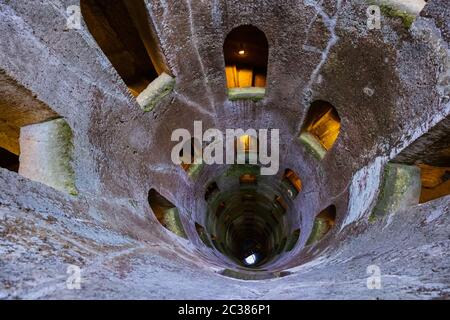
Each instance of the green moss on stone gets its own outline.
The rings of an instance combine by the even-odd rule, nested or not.
[[[193,164],[189,167],[188,171],[188,174],[191,178],[196,179],[201,171],[203,167],[203,164]]]
[[[420,188],[421,184],[420,179],[420,170],[415,166],[409,166],[407,165],[388,163],[384,169],[382,182],[377,203],[369,219],[370,222],[374,222],[379,217],[381,217],[389,213],[394,213],[400,209],[409,205],[413,205],[419,203],[420,193]]]
[[[311,153],[316,159],[321,160],[325,157],[327,151],[322,145],[318,139],[313,135],[307,132],[303,132],[300,136],[299,138],[301,143],[305,146],[309,153]]]
[[[402,19],[403,24],[405,28],[409,29],[414,21],[415,20],[415,16],[410,14],[405,11],[400,10],[386,4],[384,4],[380,5],[380,7],[381,12],[386,16],[393,17],[397,17]]]
[[[250,100],[255,102],[259,101],[263,99],[265,95],[265,88],[257,87],[248,87],[246,88],[232,88],[228,89],[228,97],[230,101],[243,100]]]
[[[181,221],[179,215],[178,209],[174,207],[174,208],[167,209],[164,214],[164,223],[165,227],[177,235],[186,239],[187,239],[187,236],[184,229]]]
[[[287,252],[292,251],[293,247],[294,248],[298,241],[300,237],[300,231],[296,231],[290,236],[285,249]]]
[[[366,2],[371,5],[376,5],[380,7],[380,10],[383,15],[389,17],[394,18],[398,18],[402,19],[402,22],[405,28],[409,29],[416,18],[417,17],[413,14],[407,12],[407,11],[397,8],[392,4],[385,0],[377,1],[371,0],[367,0]]]
[[[375,223],[377,220],[377,214],[376,216],[375,211],[372,211],[372,212],[369,217],[368,221],[370,222],[368,223]]]
[[[328,232],[330,230],[330,226],[327,220],[318,218],[316,218],[314,222],[313,228],[311,232],[310,236],[307,241],[306,245],[309,245],[317,242],[323,238]]]
[[[144,112],[152,111],[159,102],[173,91],[175,84],[175,79],[172,77],[164,73],[163,72],[160,76],[151,83],[149,85],[137,98],[138,104],[140,105]]]
[[[73,135],[72,131],[70,127],[64,119],[58,119],[54,121],[58,127],[58,134],[56,138],[57,139],[56,143],[60,146],[59,151],[58,165],[60,168],[60,172],[64,173],[62,182],[64,190],[71,195],[76,196],[78,195],[78,191],[75,184],[75,173],[72,166],[73,158],[73,151],[74,147],[73,142]]]

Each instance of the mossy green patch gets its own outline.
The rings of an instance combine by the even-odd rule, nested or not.
[[[189,167],[188,172],[188,173],[191,178],[196,179],[201,171],[203,167],[203,164],[193,164]]]
[[[395,7],[394,5],[390,3],[385,0],[377,1],[372,0],[368,0],[367,3],[371,5],[376,5],[380,7],[380,10],[383,15],[387,17],[398,18],[400,18],[405,28],[409,29],[416,18],[416,16],[415,15],[408,12]]]
[[[158,103],[164,98],[172,92],[175,86],[175,79],[167,74],[163,73],[148,86],[137,98],[138,103],[145,113],[153,110]]]
[[[56,144],[60,146],[58,150],[59,150],[59,154],[58,161],[59,171],[64,173],[62,182],[64,190],[73,196],[78,196],[78,191],[75,185],[75,173],[72,165],[73,159],[73,151],[74,147],[73,142],[73,135],[72,131],[70,127],[64,119],[58,119],[54,121],[58,128],[58,133],[56,137]]]
[[[386,165],[383,174],[383,179],[380,188],[379,196],[375,207],[369,218],[369,222],[374,222],[378,217],[382,217],[389,213],[394,213],[405,206],[417,204],[420,197],[420,188],[421,184],[420,179],[420,170],[418,167],[399,164],[390,163]]]
[[[183,227],[182,223],[180,219],[179,213],[177,208],[170,208],[165,211],[164,218],[164,223],[165,227],[177,235],[186,239],[187,239],[187,236]]]
[[[385,4],[381,4],[380,7],[381,12],[386,16],[393,17],[397,17],[402,19],[403,24],[405,28],[409,29],[414,21],[415,20],[415,16],[410,14],[405,11],[404,11],[397,9]]]
[[[265,95],[265,88],[257,87],[247,87],[245,88],[232,88],[228,89],[228,97],[230,101],[243,100],[250,100],[255,102],[259,101],[263,99]]]
[[[316,159],[321,160],[325,157],[327,151],[322,145],[318,139],[313,135],[307,132],[303,132],[300,136],[299,138],[301,143],[305,146],[309,153],[311,153]]]
[[[328,232],[330,228],[328,221],[324,219],[316,218],[314,222],[313,228],[311,233],[307,241],[306,245],[314,244],[315,243],[322,239]]]

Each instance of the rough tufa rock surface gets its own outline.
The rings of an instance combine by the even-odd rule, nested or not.
[[[449,106],[447,77],[450,67],[448,16],[450,1],[431,0],[408,29],[398,17],[383,16],[380,30],[367,30],[367,1],[266,1],[261,0],[199,1],[144,0],[145,7],[168,70],[174,77],[157,80],[137,102],[93,38],[82,18],[81,29],[67,30],[66,8],[74,1],[62,0],[60,7],[45,1],[0,1],[0,118],[18,101],[29,101],[31,105],[44,105],[66,121],[73,133],[73,175],[77,191],[76,197],[2,168],[0,174],[0,299],[275,299],[447,299],[450,295],[450,219],[448,195],[420,205],[409,203],[388,211],[371,223],[369,217],[379,197],[384,167],[408,147],[407,158],[415,163],[422,159],[412,145],[428,145],[420,139],[437,127],[441,137],[448,137]],[[296,172],[303,182],[303,190],[287,206],[285,218],[286,233],[301,229],[300,237],[292,250],[281,254],[268,268],[270,278],[251,281],[226,277],[235,266],[214,248],[208,248],[199,238],[194,224],[206,222],[205,189],[213,179],[230,169],[219,165],[201,167],[194,178],[170,160],[172,131],[177,128],[192,130],[194,120],[202,120],[204,128],[280,128],[280,173],[265,182],[271,192],[279,190],[269,181],[281,181],[286,167]],[[269,44],[269,59],[264,99],[229,100],[223,55],[224,38],[234,27],[251,23],[265,33]],[[298,138],[310,105],[315,100],[329,101],[341,117],[341,131],[334,145],[319,162]],[[148,201],[148,192],[153,187],[178,209],[187,240],[166,231],[153,214]],[[316,215],[331,204],[336,206],[336,225],[318,242],[305,247],[314,225]],[[68,269],[72,265],[81,268],[81,290],[68,290]],[[382,287],[374,290],[367,286],[369,266],[380,268]],[[446,139],[433,139],[433,150],[443,150]],[[49,141],[45,148],[57,150],[59,145]]]

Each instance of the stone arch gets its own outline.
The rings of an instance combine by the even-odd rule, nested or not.
[[[230,98],[260,98],[264,96],[267,79],[268,62],[269,52],[269,45],[266,37],[263,31],[252,25],[242,25],[232,30],[227,36],[225,40],[223,49],[225,62],[225,72]]]

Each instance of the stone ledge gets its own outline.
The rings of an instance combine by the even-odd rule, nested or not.
[[[420,169],[416,166],[403,165],[403,164],[388,163],[385,168],[378,200],[376,205],[372,213],[371,220],[373,220],[377,217],[381,217],[387,214],[393,214],[402,209],[418,204],[419,202],[421,191],[421,182]]]
[[[229,88],[228,91],[228,97],[230,101],[243,100],[251,100],[255,102],[262,100],[265,96],[265,88],[257,87],[248,87],[244,88]]]
[[[75,174],[72,167],[73,137],[71,129],[64,119],[60,118],[55,120],[27,126],[21,128],[20,141],[20,147],[21,149],[19,174],[31,180],[43,183],[57,190],[74,195],[78,194],[75,184]]]
[[[137,98],[138,103],[144,112],[148,112],[152,111],[155,107],[161,100],[172,92],[175,85],[175,79],[166,73],[162,73],[161,75],[148,85],[148,86],[145,90],[141,92]]]
[[[318,139],[313,135],[307,132],[303,132],[300,136],[299,139],[300,141],[307,149],[313,156],[319,160],[322,160],[325,156],[327,152],[327,151],[322,145]]]

